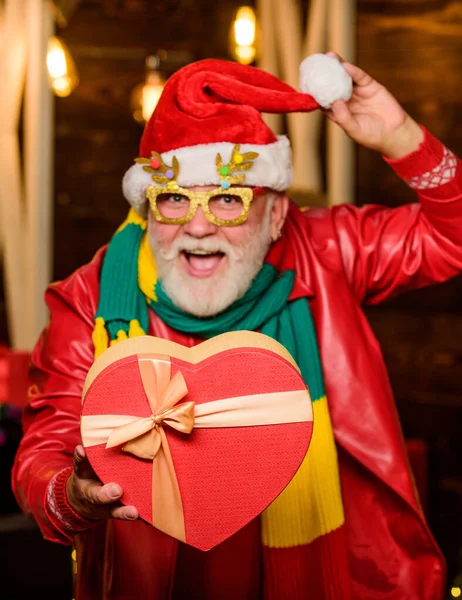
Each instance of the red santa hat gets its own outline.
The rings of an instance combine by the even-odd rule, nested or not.
[[[140,214],[146,214],[146,188],[151,185],[175,185],[186,187],[201,185],[216,185],[225,188],[236,182],[248,186],[261,186],[282,192],[291,186],[292,172],[290,143],[287,137],[275,135],[263,120],[261,113],[311,112],[321,106],[328,107],[337,99],[350,99],[352,87],[351,79],[337,59],[324,55],[312,55],[301,64],[301,93],[271,74],[257,68],[227,61],[210,59],[196,62],[181,69],[169,79],[157,106],[144,131],[140,146],[140,156],[123,177],[123,195]]]

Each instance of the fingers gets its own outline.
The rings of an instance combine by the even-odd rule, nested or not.
[[[354,122],[354,118],[349,108],[347,103],[343,100],[335,101],[328,112],[329,117],[343,128],[346,129],[349,127],[351,128]]]
[[[358,132],[358,123],[356,118],[351,112],[348,104],[342,100],[337,100],[326,113],[329,118],[343,129],[345,133],[353,139],[356,139]]]
[[[84,449],[82,445],[77,445],[74,451],[74,470],[76,474],[79,478],[85,479],[96,478],[96,476],[89,462]]]
[[[104,485],[97,481],[91,481],[83,483],[78,481],[74,492],[69,499],[75,511],[81,515],[94,520],[109,518],[113,518],[125,520],[136,520],[139,516],[137,509],[133,506],[124,506],[120,501],[123,491],[120,485],[115,483],[111,483]]]
[[[114,508],[110,512],[110,516],[117,519],[124,520],[136,520],[139,516],[137,509],[133,506],[119,506]]]
[[[336,58],[339,62],[343,63],[344,61],[336,52],[332,51],[329,51],[325,53],[328,57],[329,56],[333,58]]]
[[[69,480],[66,488],[69,503],[77,513],[89,519],[96,520],[107,518],[114,518],[124,520],[134,520],[140,517],[135,506],[125,506],[120,502],[123,492],[122,487],[114,482],[103,485],[98,479],[88,460],[84,448],[80,445],[74,449],[74,471]]]
[[[113,503],[122,497],[122,489],[117,483],[111,483],[103,485],[98,482],[91,482],[86,485],[83,491],[83,494],[90,503],[98,505],[103,505]]]
[[[355,84],[360,87],[364,87],[374,82],[374,79],[368,74],[364,71],[358,67],[352,64],[347,62],[343,62],[342,64],[344,68],[351,77],[354,83]]]
[[[122,487],[115,483],[111,483],[104,485],[98,483],[94,483],[89,485],[85,495],[89,504],[93,506],[93,515],[97,514],[123,520],[136,520],[139,516],[137,509],[133,506],[123,506],[118,500],[122,494]]]
[[[79,445],[75,447],[74,452],[74,465],[78,465],[82,463],[82,461],[86,458],[86,454],[84,449],[82,445]]]
[[[356,85],[360,87],[363,87],[368,85],[374,81],[372,77],[364,71],[355,65],[346,61],[336,53],[332,51],[328,51],[326,55],[336,59],[340,62],[351,77]]]

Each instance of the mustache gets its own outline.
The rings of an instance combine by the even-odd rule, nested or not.
[[[184,236],[174,241],[168,249],[159,247],[159,251],[164,260],[171,261],[177,259],[182,252],[198,252],[221,253],[235,260],[239,260],[243,256],[243,252],[233,246],[225,240],[221,239],[207,238],[200,239],[188,236]]]

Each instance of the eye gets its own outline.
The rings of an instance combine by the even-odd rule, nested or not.
[[[157,198],[157,204],[166,204],[173,205],[173,204],[177,205],[182,204],[189,201],[187,197],[181,194],[161,193]]]
[[[231,220],[239,217],[242,213],[244,209],[244,205],[240,196],[232,194],[221,194],[214,196],[210,199],[209,204],[210,211],[218,218],[226,220]]]
[[[182,195],[178,194],[174,194],[169,196],[168,200],[173,203],[180,203],[186,200],[186,198]]]
[[[236,203],[241,201],[239,197],[234,195],[218,195],[220,196],[215,196],[213,199],[216,201],[226,205],[232,205]]]

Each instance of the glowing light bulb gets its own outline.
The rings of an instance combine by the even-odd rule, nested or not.
[[[47,61],[47,65],[49,73],[52,78],[58,78],[63,76],[67,74],[67,68],[66,59],[63,47],[57,38],[51,38],[48,47]]]
[[[234,32],[236,44],[239,46],[252,46],[255,40],[256,24],[256,18],[253,9],[247,6],[240,7],[237,12],[234,24]]]
[[[75,65],[70,53],[63,40],[54,36],[49,39],[46,62],[50,79],[51,86],[55,94],[60,97],[65,97],[69,95],[78,84],[79,79]]]
[[[256,54],[256,49],[252,46],[237,46],[235,50],[236,56],[238,60],[241,64],[249,64],[254,61]]]
[[[462,591],[460,587],[452,587],[451,590],[451,596],[455,598],[459,598],[462,594]]]
[[[147,122],[151,116],[162,94],[164,87],[163,81],[158,73],[154,73],[158,77],[149,77],[148,80],[142,89],[141,98],[141,103],[143,120]]]
[[[230,31],[230,51],[234,58],[242,64],[250,64],[256,59],[256,44],[257,24],[254,10],[248,6],[241,6],[238,10],[234,21]]]
[[[146,123],[150,118],[162,94],[165,84],[165,79],[158,70],[160,61],[157,56],[149,56],[146,60],[146,71],[145,82],[138,85],[134,88],[131,97],[131,102],[134,119],[142,124]]]

